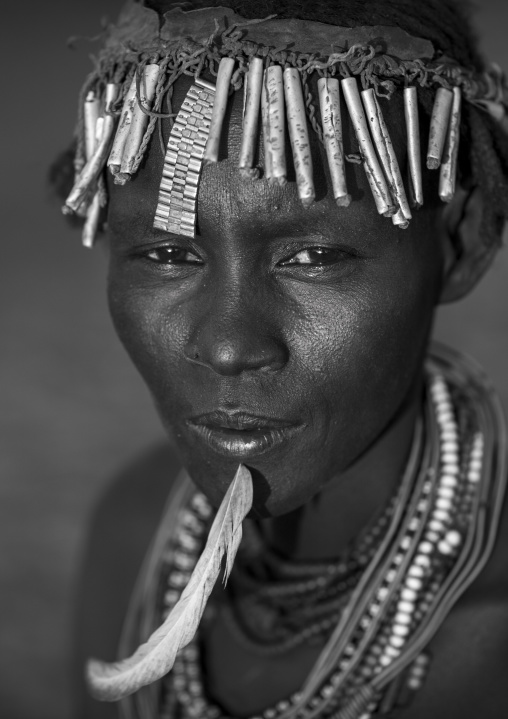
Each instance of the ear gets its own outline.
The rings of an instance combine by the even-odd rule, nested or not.
[[[441,231],[444,256],[444,268],[442,289],[439,303],[447,303],[457,301],[469,293],[475,286],[489,267],[497,251],[497,246],[486,245],[482,240],[481,233],[484,199],[481,190],[477,187],[468,190],[458,186],[454,197],[450,203],[444,206],[441,218]]]

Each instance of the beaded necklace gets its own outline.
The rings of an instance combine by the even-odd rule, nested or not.
[[[478,575],[491,553],[497,529],[506,481],[505,451],[506,433],[500,405],[480,370],[451,351],[440,347],[427,361],[428,386],[424,418],[417,424],[411,456],[397,494],[377,523],[360,538],[350,555],[365,561],[351,572],[343,559],[328,566],[298,567],[268,554],[267,561],[276,567],[279,578],[270,588],[257,587],[257,599],[269,597],[273,605],[306,575],[308,584],[301,592],[326,592],[339,576],[338,584],[349,576],[350,582],[330,600],[321,621],[277,642],[269,643],[268,651],[286,651],[293,641],[303,642],[323,633],[330,637],[301,689],[252,719],[277,719],[327,717],[338,719],[364,719],[391,711],[422,686],[429,661],[425,648],[458,598]],[[170,504],[135,592],[124,636],[123,654],[171,610],[186,585],[201,550],[213,510],[204,496],[184,482]],[[201,662],[200,633],[179,653],[172,672],[156,687],[148,687],[120,703],[124,719],[231,719],[208,698]],[[238,638],[267,652],[266,643],[240,618],[232,621]]]
[[[304,563],[284,560],[263,542],[253,523],[245,522],[246,544],[254,545],[245,552],[247,561],[242,561],[242,551],[237,557],[234,574],[229,585],[234,591],[234,600],[225,606],[225,618],[240,642],[259,654],[281,654],[305,642],[327,637],[339,619],[341,611],[347,602],[363,571],[374,555],[377,544],[386,531],[394,509],[394,497],[381,514],[336,561]],[[420,432],[416,438],[419,444]],[[253,562],[255,573],[251,571]]]

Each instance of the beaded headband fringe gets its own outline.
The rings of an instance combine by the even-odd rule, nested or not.
[[[160,29],[157,13],[131,0],[114,28],[110,28],[106,44],[82,90],[76,135],[75,182],[62,211],[84,217],[83,245],[91,247],[100,224],[101,209],[108,205],[104,172],[107,167],[116,184],[124,185],[137,173],[156,127],[165,161],[153,227],[194,238],[196,231],[198,185],[203,165],[217,163],[229,95],[244,88],[243,134],[238,164],[239,176],[248,182],[263,179],[282,186],[287,182],[286,125],[288,130],[299,197],[305,208],[315,201],[309,125],[325,148],[334,197],[338,205],[347,207],[351,201],[346,178],[346,162],[362,163],[379,213],[401,228],[408,228],[413,209],[423,206],[422,149],[418,105],[418,90],[431,87],[435,92],[425,159],[428,170],[440,170],[439,194],[442,201],[449,202],[455,194],[463,99],[486,111],[508,131],[508,85],[500,68],[493,64],[483,75],[463,67],[451,59],[437,54],[429,41],[412,37],[397,27],[346,28],[296,20],[245,20],[228,8],[212,8],[183,12],[179,7],[168,12]],[[390,98],[399,87],[403,90],[409,176],[407,191],[378,98]],[[341,94],[344,99],[358,145],[359,153],[344,154]],[[194,80],[178,113],[172,112],[173,83],[185,74]],[[260,130],[264,149],[264,168],[255,165]],[[171,131],[166,144],[162,134],[162,119],[170,119]],[[312,95],[309,78],[317,74],[318,101]],[[204,80],[204,73],[216,81]]]

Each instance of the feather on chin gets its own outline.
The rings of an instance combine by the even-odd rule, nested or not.
[[[116,701],[161,678],[171,670],[178,651],[189,643],[196,633],[208,599],[220,572],[222,557],[226,555],[225,583],[228,579],[242,536],[242,522],[252,507],[253,495],[252,478],[249,470],[241,464],[218,510],[210,531],[206,545],[179,600],[163,624],[127,659],[111,663],[93,659],[87,663],[86,675],[91,694],[97,699],[104,701]]]

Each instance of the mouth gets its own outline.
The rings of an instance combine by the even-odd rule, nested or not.
[[[304,425],[277,418],[256,415],[241,411],[233,411],[218,410],[191,418],[187,423],[191,431],[202,441],[218,454],[232,458],[245,459],[263,454],[286,442],[303,429]]]

